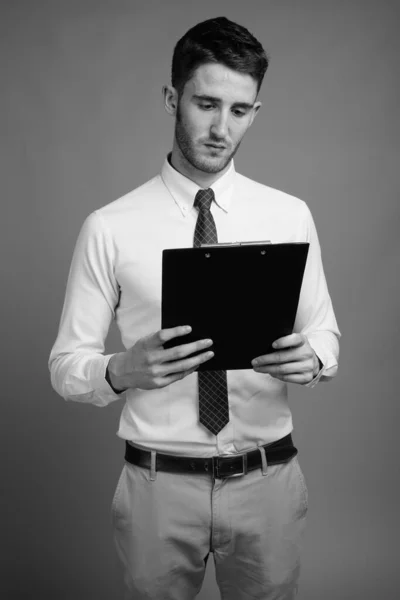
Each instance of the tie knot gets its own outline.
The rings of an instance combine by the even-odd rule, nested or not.
[[[214,199],[214,192],[211,187],[207,189],[201,189],[197,192],[194,203],[194,206],[200,210],[210,210],[211,204]]]

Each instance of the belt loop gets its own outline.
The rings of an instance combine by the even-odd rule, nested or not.
[[[259,452],[260,450],[262,465],[262,475],[265,476],[267,475],[267,470],[268,466],[265,449],[261,443],[259,443],[258,446]]]
[[[156,479],[156,451],[152,450],[151,451],[151,458],[150,475],[150,479],[151,481],[155,481]]]

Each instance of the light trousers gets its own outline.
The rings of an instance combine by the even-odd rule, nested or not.
[[[260,468],[239,477],[215,480],[210,474],[183,474],[157,471],[152,481],[150,470],[125,462],[116,489],[112,504],[112,516],[116,548],[124,568],[127,600],[193,600],[201,589],[209,553],[213,553],[217,583],[222,600],[292,600],[296,595],[300,569],[300,552],[308,505],[308,494],[302,471],[296,456],[286,463],[269,466],[265,476]]]

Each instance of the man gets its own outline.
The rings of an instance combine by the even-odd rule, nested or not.
[[[103,406],[122,397],[125,401],[117,435],[126,441],[125,461],[112,504],[116,547],[124,567],[129,599],[184,600],[193,599],[201,588],[209,551],[213,552],[218,586],[224,600],[294,598],[299,575],[299,551],[307,509],[307,491],[291,436],[292,420],[287,400],[287,382],[310,386],[331,379],[337,372],[339,334],[325,280],[316,230],[306,203],[235,173],[233,158],[262,104],[257,97],[269,61],[261,45],[246,29],[222,17],[200,23],[185,34],[175,47],[172,68],[172,83],[163,87],[165,110],[176,119],[173,147],[161,170],[161,174],[125,196],[91,213],[82,227],[73,256],[59,332],[49,360],[53,387],[63,398]],[[255,358],[252,369],[195,373],[198,366],[212,357],[212,339],[184,343],[191,323],[161,331],[161,257],[163,249],[196,246],[211,240],[220,242],[268,240],[274,243],[293,241],[309,242],[310,246],[293,334],[277,339],[274,352]],[[104,356],[104,339],[115,316],[126,351]],[[180,336],[179,346],[165,350],[164,343]],[[210,290],[210,303],[217,301]],[[220,422],[213,410],[223,415]]]

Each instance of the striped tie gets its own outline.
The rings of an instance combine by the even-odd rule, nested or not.
[[[198,371],[199,393],[199,421],[216,436],[229,421],[229,412],[227,386],[227,378],[226,371],[222,370],[216,371]],[[214,244],[218,242],[216,227],[213,217],[210,210],[211,204],[214,199],[214,194],[213,189],[200,189],[196,195],[194,205],[199,210],[194,236],[194,247],[198,247],[202,244]]]

